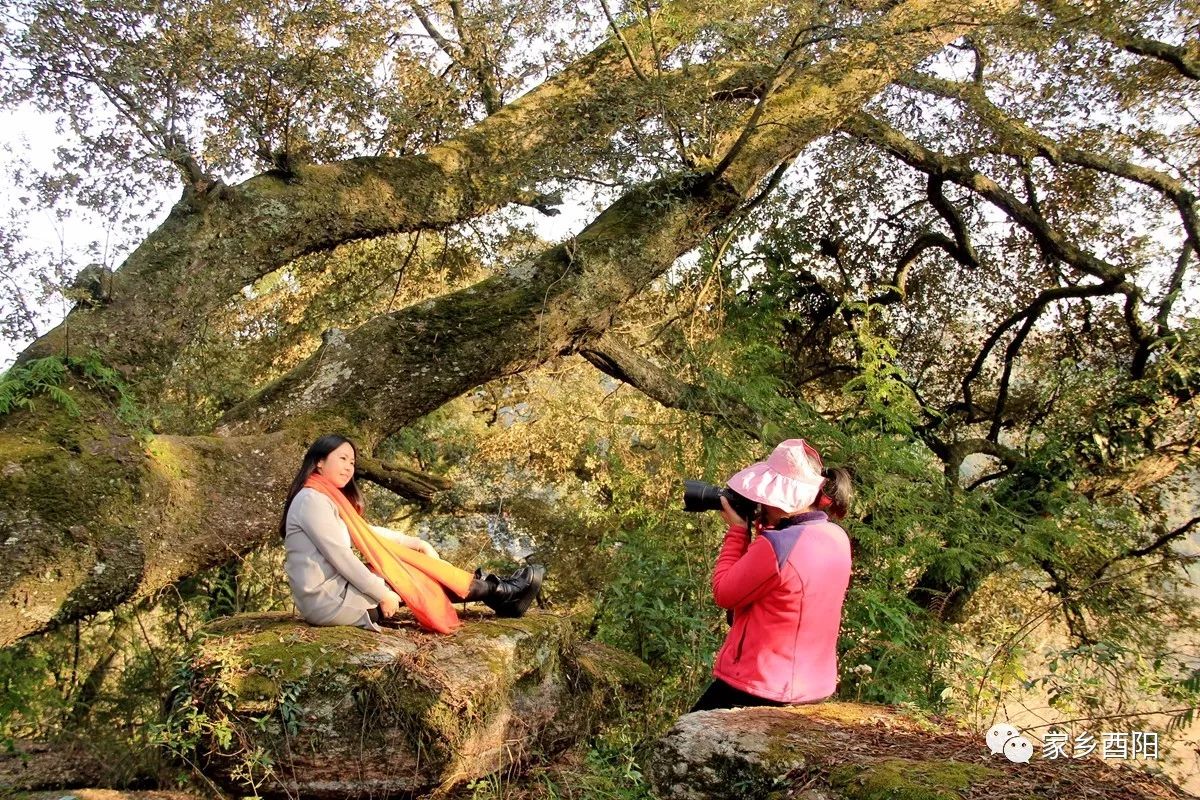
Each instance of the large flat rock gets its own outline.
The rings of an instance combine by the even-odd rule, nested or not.
[[[1093,758],[1048,760],[1036,757],[1029,763],[1013,763],[1001,755],[991,755],[982,735],[908,717],[889,707],[847,703],[824,703],[784,708],[754,708],[701,712],[682,716],[657,745],[647,769],[657,794],[667,800],[703,800],[707,798],[797,798],[801,800],[1084,800],[1092,797],[1113,800],[1182,800],[1193,797],[1169,783],[1129,766],[1117,766]]]
[[[517,766],[579,739],[612,705],[608,699],[616,692],[635,698],[649,682],[649,668],[632,656],[598,644],[578,641],[576,618],[536,610],[519,620],[497,618],[486,612],[464,613],[462,630],[450,636],[427,633],[413,626],[376,633],[352,627],[317,628],[282,614],[244,615],[213,623],[205,631],[192,664],[191,694],[182,707],[200,711],[213,751],[203,763],[203,771],[235,792],[322,798],[411,796]]]

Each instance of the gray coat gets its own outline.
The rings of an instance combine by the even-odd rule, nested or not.
[[[297,610],[305,620],[314,625],[353,625],[378,631],[378,627],[370,621],[367,610],[376,606],[389,590],[383,578],[371,571],[352,550],[349,532],[332,500],[314,489],[304,488],[294,498],[287,512],[284,544],[286,553],[285,568]]]

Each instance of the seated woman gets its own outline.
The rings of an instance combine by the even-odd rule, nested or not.
[[[526,566],[507,578],[467,572],[442,561],[434,549],[425,541],[364,522],[362,499],[354,479],[356,448],[345,436],[327,435],[311,444],[286,498],[280,528],[286,551],[285,568],[296,607],[303,618],[314,625],[353,625],[378,631],[377,623],[388,624],[403,601],[424,628],[451,634],[460,624],[450,601],[481,601],[503,617],[522,617],[539,593],[544,573],[542,566]],[[371,565],[371,569],[350,549],[352,544]]]
[[[729,487],[758,505],[756,527],[761,534],[751,543],[747,523],[721,498],[727,530],[711,583],[717,605],[732,611],[732,626],[714,662],[713,681],[691,711],[745,706],[813,703],[833,695],[837,680],[837,644],[842,608],[850,577],[850,544],[843,529],[829,520],[843,518],[853,497],[849,471],[838,468],[823,470],[819,453],[801,438],[780,443],[768,459],[740,471],[729,480]]]

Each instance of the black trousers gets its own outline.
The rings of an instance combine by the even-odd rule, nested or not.
[[[752,695],[734,687],[717,678],[710,685],[692,708],[690,712],[719,709],[754,706],[783,706],[788,704],[777,701],[767,699]]]

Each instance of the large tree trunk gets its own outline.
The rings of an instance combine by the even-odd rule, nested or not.
[[[877,24],[807,68],[786,75],[739,129],[728,134],[720,162],[703,172],[667,178],[630,191],[571,241],[471,288],[373,320],[346,336],[334,336],[307,362],[231,414],[217,437],[136,437],[99,396],[77,385],[83,413],[75,419],[48,403],[0,419],[0,495],[7,501],[0,517],[7,566],[0,580],[7,601],[0,615],[0,644],[155,592],[177,579],[270,541],[278,522],[279,503],[305,443],[331,425],[353,430],[367,445],[483,382],[535,366],[604,334],[616,310],[737,212],[763,179],[815,138],[827,133],[897,76],[971,26],[1012,6],[1008,0],[978,5],[911,0],[897,5]],[[324,202],[374,215],[371,191],[390,197],[397,188],[362,165],[361,199],[340,198]],[[285,195],[274,201],[277,244],[313,218],[292,210]],[[136,296],[123,306],[95,311],[87,326],[97,341],[107,342],[104,314],[135,320]],[[182,243],[160,230],[165,250],[183,254],[173,270],[191,265],[193,240]],[[111,345],[106,352],[134,356],[148,345],[121,328],[132,340]],[[163,323],[168,349],[188,320],[181,307],[177,322]],[[290,252],[292,256],[327,242],[311,242]],[[155,299],[139,313],[153,317]],[[198,269],[222,269],[204,260]],[[49,353],[45,339],[34,351]],[[339,235],[352,239],[353,224]]]

